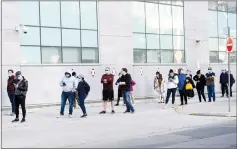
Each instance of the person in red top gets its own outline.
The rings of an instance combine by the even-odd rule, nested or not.
[[[10,114],[12,116],[16,115],[15,114],[15,104],[14,99],[15,101],[15,94],[14,96],[15,89],[14,84],[13,84],[15,80],[14,71],[10,69],[9,71],[8,69],[8,76],[9,76],[7,84],[7,90],[9,99],[10,99],[12,110]]]
[[[105,114],[106,112],[107,102],[110,101],[111,103],[112,110],[112,114],[116,113],[115,112],[114,109],[114,105],[113,103],[114,99],[114,95],[113,84],[114,78],[113,74],[110,73],[110,69],[111,68],[107,67],[106,66],[105,73],[106,74],[102,75],[101,82],[103,85],[103,89],[102,93],[103,97],[103,102],[104,110],[99,113],[101,114]]]

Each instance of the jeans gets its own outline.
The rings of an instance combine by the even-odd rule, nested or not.
[[[176,103],[175,102],[175,95],[177,88],[171,88],[173,89],[168,89],[167,91],[166,102],[164,103],[168,104],[169,100],[169,98],[172,92],[172,104]]]
[[[85,102],[86,96],[84,95],[85,96],[80,95],[79,98],[79,105],[84,115],[85,113],[86,115],[86,111]]]
[[[18,120],[19,116],[19,106],[21,105],[22,112],[23,116],[23,118],[24,120],[26,116],[26,112],[25,101],[26,97],[24,96],[18,95],[16,96],[15,97],[15,107],[16,117]]]
[[[61,97],[61,107],[60,114],[63,115],[64,115],[64,111],[67,99],[69,100],[69,114],[72,114],[73,112],[73,106],[74,96],[74,92],[62,92]]]
[[[184,100],[186,105],[187,103],[187,97],[185,93],[184,92],[186,91],[182,90],[179,90],[180,95],[181,105],[185,104],[184,103]]]
[[[134,112],[135,111],[133,105],[132,107],[130,96],[130,92],[128,91],[126,91],[122,93],[126,106],[127,110],[126,108],[126,112]]]
[[[201,103],[202,101],[202,96],[203,98],[206,103],[206,98],[204,92],[204,88],[199,88],[201,89],[197,89],[199,100]]]
[[[208,96],[209,102],[211,101],[211,97],[213,97],[213,101],[215,101],[215,86],[213,85],[208,85],[207,88],[208,92]]]
[[[10,100],[12,109],[12,113],[15,113],[15,103],[14,99],[15,101],[15,97],[14,93],[8,93],[8,96]]]

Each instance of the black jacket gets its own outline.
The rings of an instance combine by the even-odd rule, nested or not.
[[[221,73],[220,78],[220,83],[223,84],[228,84],[228,73]]]
[[[230,85],[231,85],[232,87],[235,82],[235,78],[234,80],[233,74],[230,74]],[[228,82],[229,78],[227,78],[227,82]],[[227,76],[228,76],[228,75],[227,74]]]
[[[122,75],[120,79],[120,82],[124,82],[127,84],[123,85],[120,85],[120,89],[123,91],[130,91],[131,85],[131,78],[130,74],[125,74],[127,75]]]
[[[28,82],[23,76],[23,80],[22,81],[18,80],[14,81],[15,86],[16,84],[15,89],[15,95],[18,96],[26,96],[28,89]]]
[[[195,75],[193,78],[194,81],[196,81],[196,88],[197,90],[204,89],[204,88],[206,85],[206,80],[205,76],[201,74],[200,78],[199,79],[198,75]],[[198,81],[200,82],[197,82]]]
[[[77,88],[79,99],[80,97],[81,96],[87,96],[90,90],[90,87],[88,83],[84,80],[82,82],[81,80],[78,84]]]

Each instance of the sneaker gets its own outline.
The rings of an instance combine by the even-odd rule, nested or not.
[[[115,106],[119,106],[119,104],[115,104]]]
[[[176,105],[172,104],[172,108],[175,108],[175,106]]]
[[[114,114],[115,112],[113,109],[111,113]]]
[[[133,114],[136,112],[134,111],[130,112]]]
[[[24,117],[21,121],[21,123],[24,123],[26,121]]]
[[[14,124],[14,122],[18,122],[20,120],[17,118],[12,121]]]
[[[61,118],[65,116],[61,114],[58,116],[57,117],[57,118]]]
[[[87,117],[87,114],[84,114],[80,117],[83,118]]]
[[[107,111],[102,111],[98,114],[105,114],[106,112]]]
[[[126,110],[124,113],[129,113],[131,112]]]
[[[15,114],[16,113],[12,112],[11,111],[10,116],[14,116]]]
[[[162,108],[165,109],[167,108],[167,105],[166,105]]]
[[[72,114],[69,114],[68,117],[71,118],[72,118]]]

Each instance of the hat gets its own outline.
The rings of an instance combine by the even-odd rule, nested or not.
[[[22,75],[21,71],[17,71],[15,75],[17,76]]]

